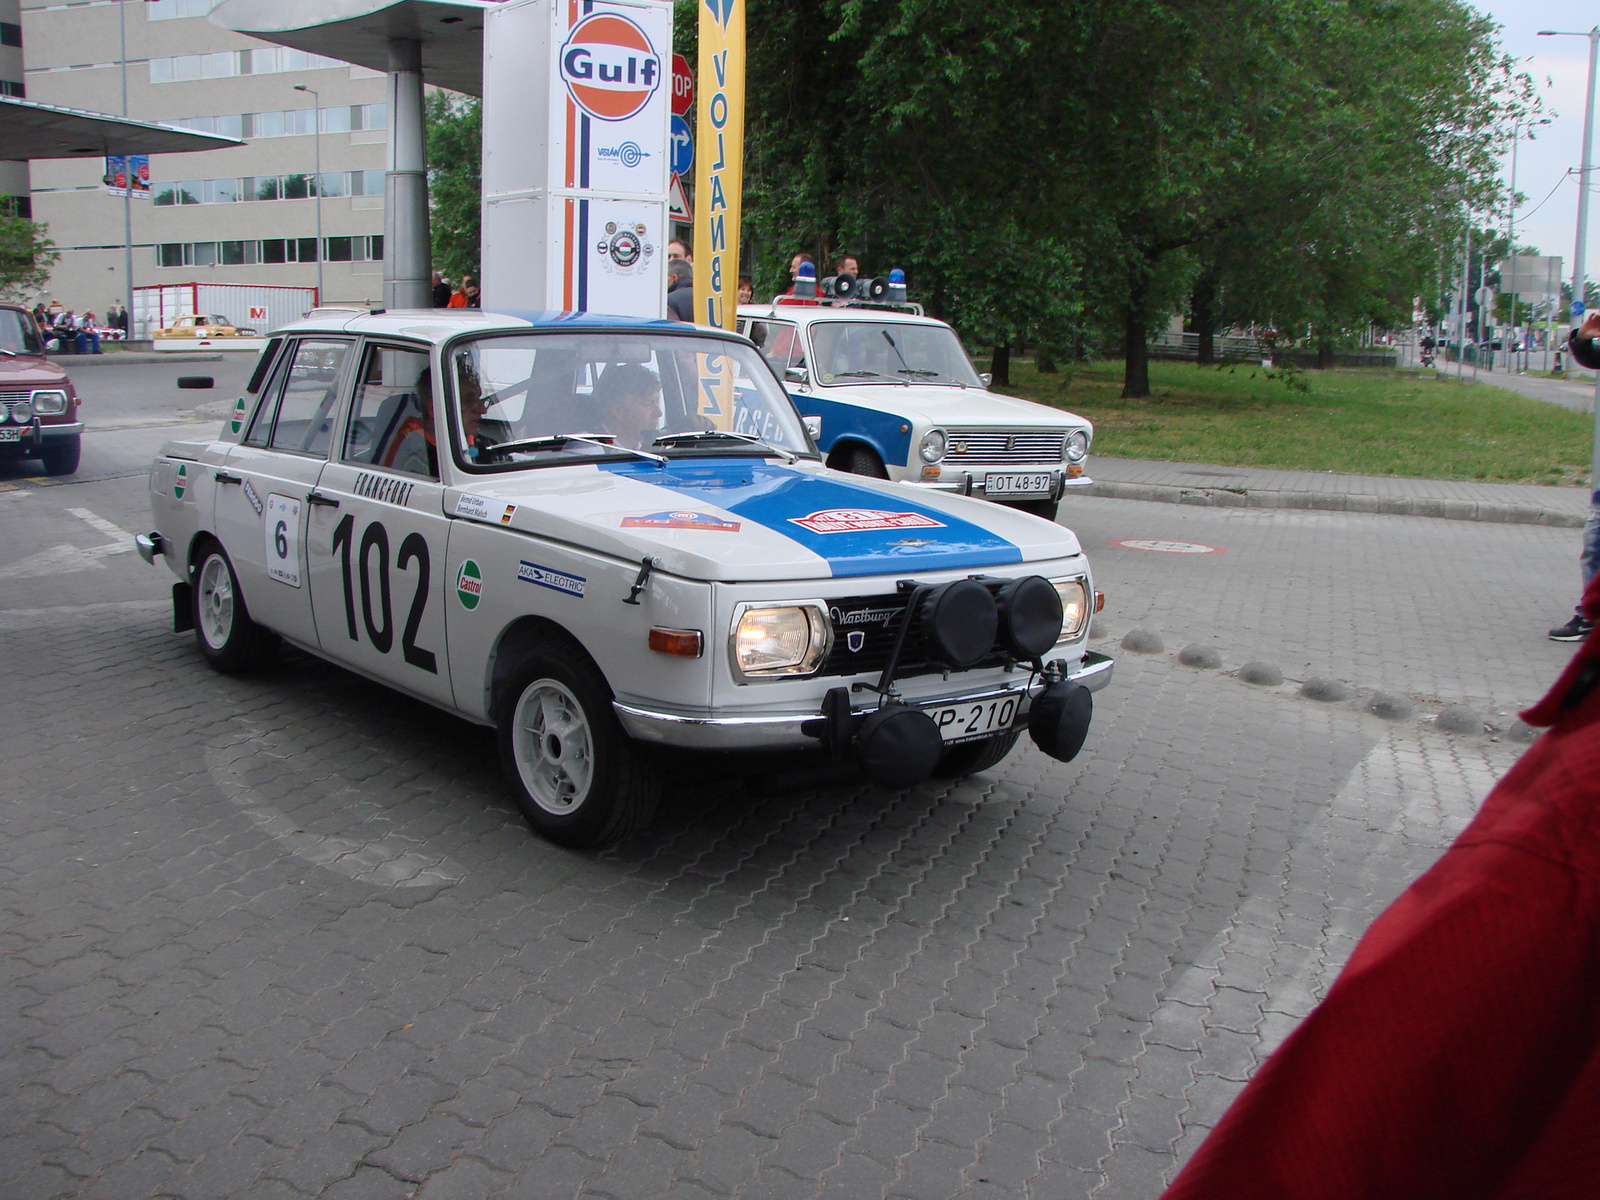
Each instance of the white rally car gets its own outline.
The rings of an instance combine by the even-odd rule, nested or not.
[[[255,666],[282,639],[472,721],[498,727],[504,769],[530,822],[550,839],[582,846],[640,828],[660,793],[662,745],[702,751],[810,750],[858,762],[871,777],[891,787],[979,770],[1000,761],[1025,729],[1045,752],[1067,760],[1083,745],[1094,691],[1110,680],[1112,660],[1084,650],[1096,598],[1087,561],[1071,531],[1024,514],[826,469],[782,388],[748,341],[699,326],[589,316],[432,310],[311,319],[275,332],[230,420],[215,439],[169,443],[151,469],[155,531],[137,539],[148,562],[160,554],[174,573],[175,625],[196,630],[200,653],[223,672]]]
[[[804,416],[822,418],[817,442],[829,466],[849,472],[1008,503],[1053,521],[1065,491],[1091,483],[1084,469],[1093,435],[1092,423],[1070,412],[988,391],[989,376],[977,373],[954,331],[943,322],[922,315],[918,305],[796,300],[780,296],[772,304],[741,306],[738,326],[761,350]]]

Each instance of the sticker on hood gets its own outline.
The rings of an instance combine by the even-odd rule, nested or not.
[[[788,518],[791,522],[818,534],[849,533],[873,530],[944,527],[944,523],[922,514],[911,512],[895,512],[883,510],[838,508],[817,511],[801,518]]]
[[[693,511],[666,511],[637,516],[624,517],[619,525],[623,528],[671,528],[731,532],[738,532],[742,526],[741,522],[724,520],[711,514]]]

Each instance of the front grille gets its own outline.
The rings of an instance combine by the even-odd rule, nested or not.
[[[829,601],[829,612],[835,640],[830,654],[818,674],[822,676],[853,676],[864,672],[881,673],[888,660],[905,614],[910,592],[835,598]],[[905,678],[943,672],[946,666],[930,659],[921,629],[913,628],[907,636],[895,678]],[[1003,653],[996,653],[972,668],[1002,665],[1006,660]],[[860,633],[859,649],[851,649],[851,633]],[[992,587],[997,588],[1005,582],[996,580]]]
[[[945,460],[947,464],[974,465],[1056,464],[1062,461],[1065,432],[1060,429],[1004,430],[988,429],[953,429],[947,429],[947,450]]]

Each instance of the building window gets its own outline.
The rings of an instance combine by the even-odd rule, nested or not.
[[[314,109],[272,112],[233,114],[179,118],[172,122],[182,127],[200,132],[241,138],[256,139],[285,136],[308,136],[316,132]],[[386,104],[381,104],[329,106],[320,110],[322,133],[338,133],[386,128]]]
[[[294,200],[314,197],[318,192],[317,176],[309,174],[295,174],[284,176],[265,176],[207,180],[193,180],[153,185],[152,194],[154,206],[233,203],[242,201]],[[321,195],[329,197],[384,195],[385,172],[381,170],[359,170],[346,172],[324,172],[321,176]]]
[[[8,216],[32,220],[31,196],[0,196],[0,214]]]
[[[0,79],[0,95],[24,98],[26,94],[24,82]]]
[[[149,76],[151,84],[225,77],[329,69],[348,65],[340,61],[289,47],[274,46],[261,48],[149,59]]]
[[[147,21],[158,21],[189,17],[207,17],[216,6],[219,0],[147,0],[145,7]]]
[[[166,267],[254,265],[260,264],[271,265],[316,262],[316,238],[288,238],[255,240],[157,244],[156,249],[157,266]],[[382,262],[384,238],[380,235],[330,237],[325,239],[325,260],[335,262]]]
[[[17,23],[5,22],[0,22],[0,45],[16,47],[23,47],[21,26]]]

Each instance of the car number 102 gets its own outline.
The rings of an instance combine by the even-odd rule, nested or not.
[[[370,522],[360,537],[359,548],[353,550],[354,516],[347,513],[334,529],[331,548],[340,554],[347,633],[351,641],[359,641],[356,613],[354,575],[358,573],[362,622],[370,644],[382,655],[392,652],[394,638],[388,531],[381,522]],[[432,674],[437,674],[436,654],[415,644],[427,603],[431,576],[431,557],[426,540],[420,532],[411,532],[402,541],[394,568],[403,572],[412,561],[416,560],[417,579],[401,640],[404,662]],[[377,586],[373,596],[374,557]]]

